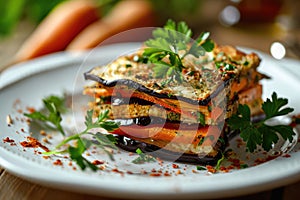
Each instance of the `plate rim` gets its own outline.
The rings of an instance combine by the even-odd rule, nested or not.
[[[129,194],[134,195],[127,198],[132,198],[149,197],[149,195],[153,197],[162,197],[183,198],[181,197],[190,198],[195,197],[195,195],[198,197],[211,198],[236,196],[237,195],[249,194],[253,192],[253,190],[257,191],[261,191],[272,188],[282,186],[287,184],[292,183],[300,179],[300,169],[298,170],[294,169],[294,171],[291,171],[281,178],[288,178],[280,182],[276,180],[276,183],[271,184],[267,184],[263,181],[259,184],[250,188],[248,188],[247,192],[243,190],[244,191],[233,190],[237,193],[233,194],[232,190],[228,192],[223,191],[222,195],[214,193],[215,190],[200,193],[196,191],[193,192],[188,190],[182,191],[174,191],[170,193],[166,192],[159,191],[155,191],[159,193],[153,193],[153,191],[147,192],[139,192],[132,190],[124,189],[112,190],[117,192],[111,195],[107,193],[105,195],[113,197],[122,197],[124,198],[123,194]],[[12,84],[22,81],[23,77],[13,80],[8,81],[8,84],[2,83],[1,78],[4,74],[5,75],[11,71],[16,70],[22,67],[30,65],[35,65],[35,63],[45,63],[45,61],[49,62],[50,58],[50,63],[47,64],[48,68],[38,69],[35,71],[29,68],[28,69],[27,78],[34,74],[37,74],[43,72],[55,70],[59,70],[64,65],[56,66],[56,64],[60,62],[65,63],[82,61],[90,51],[85,51],[78,54],[67,54],[64,52],[58,53],[51,55],[45,56],[38,59],[33,60],[29,62],[23,63],[13,67],[7,72],[4,71],[0,76],[0,81],[3,85],[0,90],[5,89]],[[47,186],[55,187],[52,183],[47,182],[47,180],[40,178],[34,174],[24,173],[29,171],[22,171],[20,167],[14,161],[10,159],[13,153],[9,152],[0,145],[0,164],[6,169],[10,172],[23,178],[35,182],[40,183]],[[78,189],[78,185],[70,184],[63,189],[65,189],[73,191],[72,186]],[[87,189],[88,193],[91,194],[99,195],[99,192],[91,191]],[[267,57],[266,53],[259,53],[263,57]],[[51,60],[55,62],[51,66]],[[35,162],[32,166],[38,166]],[[250,169],[244,169],[246,173]],[[21,156],[17,158],[26,159]],[[253,51],[258,52],[257,50],[249,49]],[[42,68],[44,65],[38,65]],[[266,183],[270,183],[269,179]],[[242,186],[247,188],[244,183],[244,186]],[[134,45],[138,45],[135,42]],[[155,177],[153,180],[157,180]],[[265,187],[259,187],[263,185]],[[115,45],[120,45],[118,44],[112,44]],[[115,184],[117,182],[112,182]],[[98,48],[102,49],[103,47]],[[126,45],[127,43],[122,45]],[[241,187],[243,184],[239,186]],[[28,170],[27,168],[24,169]]]

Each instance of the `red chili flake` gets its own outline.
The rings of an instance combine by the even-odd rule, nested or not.
[[[68,164],[70,166],[74,165],[73,164],[71,160]]]
[[[164,174],[164,176],[171,176],[171,174],[170,173],[166,171]]]
[[[28,125],[30,125],[31,121],[30,119],[26,119],[27,126]]]
[[[100,165],[106,163],[103,161],[99,160],[95,160],[91,163],[94,165]]]
[[[292,127],[298,126],[296,125],[299,124],[300,120],[300,114],[292,116],[292,121],[290,125]]]
[[[7,138],[3,139],[3,142],[6,143],[6,142],[9,143],[14,143],[15,141],[14,140],[9,138],[10,137],[5,137]]]
[[[128,174],[133,174],[133,172],[129,171],[125,172]]]
[[[21,132],[25,133],[25,132],[24,128],[21,128]]]
[[[163,174],[159,173],[151,173],[150,176],[157,177],[161,176]]]
[[[206,165],[206,169],[207,167],[208,172],[215,173],[216,173],[217,170],[212,166],[210,165]]]
[[[36,109],[32,107],[26,107],[26,110],[30,113],[32,113],[36,111]]]
[[[181,170],[177,170],[176,173],[176,175],[182,174]]]
[[[282,156],[286,158],[288,158],[292,156],[290,154],[286,154]]]
[[[226,168],[229,170],[231,170],[235,168],[233,167],[235,166],[231,165]]]
[[[137,155],[135,153],[131,152],[130,151],[128,155],[130,156]]]
[[[264,163],[268,161],[272,160],[280,156],[280,154],[273,156],[269,156],[265,158],[258,158],[255,160],[255,164],[259,164]]]
[[[239,168],[241,163],[239,162],[242,162],[238,159],[234,158],[229,158],[228,161],[230,161],[234,167],[238,167]]]
[[[63,164],[61,160],[59,159],[58,159],[54,162],[52,163],[55,165],[62,166]]]
[[[220,168],[220,172],[221,171],[225,173],[229,172],[229,169],[223,166],[221,166]]]
[[[20,142],[20,143],[23,147],[32,148],[37,148],[39,147],[43,149],[44,151],[49,152],[49,149],[45,146],[43,145],[38,141],[34,138],[32,137],[27,137],[27,139],[26,137],[27,141]]]
[[[157,172],[156,169],[155,170],[154,168],[150,171],[154,173]]]
[[[101,170],[105,170],[106,168],[106,166],[104,165],[102,165],[98,168]]]
[[[49,156],[43,156],[44,159],[49,159]]]
[[[47,134],[44,130],[40,130],[40,135],[46,136]]]
[[[120,171],[116,168],[115,168],[110,171],[114,172],[119,173],[121,174],[124,174],[124,172]]]
[[[241,146],[245,145],[245,143],[241,138],[237,138],[236,140],[237,144],[237,147],[241,147]]]
[[[47,134],[47,138],[50,139],[52,139],[53,138],[51,134]]]
[[[47,138],[43,138],[42,140],[44,143],[48,143],[49,144],[50,143]]]
[[[178,165],[174,163],[173,162],[172,167],[175,169],[179,168],[179,165]]]

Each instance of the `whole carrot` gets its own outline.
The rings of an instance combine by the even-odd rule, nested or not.
[[[98,11],[97,4],[91,0],[74,0],[62,2],[58,5],[49,14],[38,26],[20,48],[15,57],[13,62],[20,62],[50,53],[64,50],[67,46],[75,37],[79,33],[86,27],[100,18]]]
[[[130,29],[145,26],[149,26],[153,25],[153,14],[152,7],[149,1],[145,0],[123,0],[118,3],[111,11],[108,15],[105,16],[101,19],[91,24],[75,37],[73,41],[68,45],[67,50],[77,50],[93,48],[109,37],[120,32]]]

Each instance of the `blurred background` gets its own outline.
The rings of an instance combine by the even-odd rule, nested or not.
[[[192,29],[196,37],[203,31],[210,31],[212,39],[217,43],[253,48],[268,53],[278,60],[287,57],[300,59],[300,0],[294,0],[68,0],[0,0],[0,68],[5,66],[55,52],[67,50],[80,50],[92,48],[111,36],[128,29],[147,26],[162,26],[170,18],[177,21],[185,20]]]

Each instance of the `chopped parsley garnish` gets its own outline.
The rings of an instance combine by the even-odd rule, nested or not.
[[[197,114],[197,120],[203,127],[205,124],[205,115],[202,113],[198,111]]]
[[[221,61],[223,62],[215,62],[216,68],[218,69],[222,67],[224,67],[222,68],[226,71],[230,71],[235,69],[236,67],[234,65]]]
[[[285,140],[292,142],[293,138],[295,134],[292,127],[288,125],[270,125],[266,122],[274,117],[286,115],[293,112],[294,108],[286,107],[288,100],[284,98],[278,98],[275,92],[271,95],[272,99],[267,99],[262,105],[262,110],[264,111],[265,117],[264,119],[258,122],[251,122],[250,108],[246,105],[239,105],[238,110],[236,114],[229,118],[228,124],[231,129],[240,131],[240,136],[246,143],[247,151],[252,152],[256,150],[258,146],[261,146],[265,151],[269,151],[272,147],[272,145],[277,143],[279,139],[278,134]]]
[[[158,28],[153,31],[153,39],[148,39],[145,43],[146,48],[144,49],[143,58],[146,58],[149,63],[155,64],[153,69],[155,78],[162,78],[173,77],[174,81],[183,82],[182,71],[185,67],[182,62],[184,57],[188,55],[192,55],[198,57],[205,55],[205,52],[209,52],[213,50],[215,45],[213,41],[209,37],[210,33],[206,32],[202,33],[197,39],[193,41],[191,40],[192,34],[192,30],[188,27],[186,23],[182,21],[176,24],[173,20],[168,20],[166,24],[163,28]]]
[[[221,164],[225,158],[225,157],[224,153],[222,153],[222,157],[220,159],[219,158],[215,167],[216,170],[219,170],[221,166]]]
[[[156,160],[153,156],[143,153],[141,149],[139,147],[138,149],[137,147],[136,152],[139,156],[137,158],[132,161],[132,163],[137,164],[142,164],[146,162],[155,162]]]

